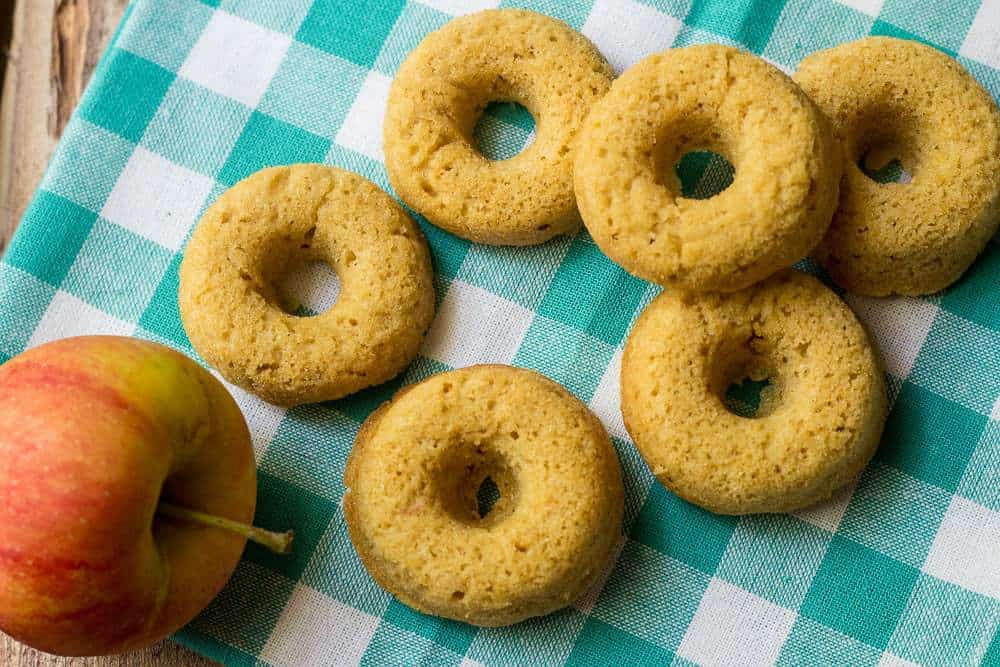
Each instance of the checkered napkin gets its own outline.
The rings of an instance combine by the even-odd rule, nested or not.
[[[735,518],[713,515],[681,501],[655,482],[630,443],[618,411],[618,377],[624,336],[658,289],[628,275],[604,257],[585,232],[533,248],[498,248],[469,244],[420,221],[435,258],[439,311],[421,355],[400,379],[340,401],[284,410],[230,386],[251,425],[260,471],[259,524],[274,528],[294,527],[300,534],[293,557],[278,557],[250,545],[229,587],[177,640],[215,659],[232,664],[602,664],[615,663],[1000,664],[1000,243],[996,238],[958,285],[929,299],[844,297],[874,333],[885,359],[894,406],[880,450],[856,487],[824,506],[789,515]],[[157,340],[195,357],[178,317],[177,270],[185,240],[202,209],[236,181],[267,165],[320,161],[354,170],[390,191],[383,163],[381,125],[389,84],[404,56],[428,33],[459,13],[497,4],[497,0],[138,0],[130,6],[0,267],[0,362],[42,341],[97,331]],[[480,629],[415,613],[372,583],[349,543],[341,507],[343,465],[360,422],[399,387],[444,369],[495,361],[534,368],[566,385],[602,418],[619,453],[627,488],[626,532],[616,564],[597,588],[570,609],[508,628]],[[737,43],[791,72],[802,57],[815,50],[875,33],[925,40],[956,58],[996,96],[1000,96],[1000,0],[935,2],[920,0],[541,0],[530,7],[558,17],[590,37],[619,72],[649,52],[702,42]],[[513,154],[531,138],[532,119],[522,110],[499,106],[480,125],[480,143],[495,157]],[[313,271],[296,288],[306,310],[321,310],[335,298],[336,277]],[[711,162],[695,160],[682,177],[697,190],[726,175]]]

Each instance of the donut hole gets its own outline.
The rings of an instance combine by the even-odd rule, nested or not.
[[[286,313],[300,317],[312,317],[327,311],[334,306],[340,294],[341,284],[337,274],[329,264],[321,260],[311,260],[292,263],[275,284],[280,306]]]
[[[885,125],[885,118],[876,114],[862,121],[856,152],[856,164],[863,174],[873,181],[880,184],[888,184],[892,183],[907,184],[912,181],[914,165],[916,158],[911,147],[915,145],[915,138],[911,136],[912,131]]]
[[[491,161],[501,161],[513,158],[522,152],[533,143],[535,135],[535,121],[532,115],[523,105],[513,101],[491,101],[485,107],[477,119],[472,132],[473,145],[482,156]]]
[[[652,161],[656,180],[679,198],[702,200],[713,198],[729,188],[735,178],[735,167],[729,158],[731,154],[726,141],[721,132],[716,129],[710,119],[690,118],[676,127],[667,127],[660,132],[655,145],[648,153]]]
[[[780,403],[781,397],[780,384],[776,368],[769,355],[762,349],[758,337],[750,340],[723,345],[717,353],[713,383],[713,389],[726,409],[731,413],[740,417],[750,419],[763,418],[773,413]]]
[[[500,522],[510,514],[516,504],[517,492],[516,478],[506,458],[494,449],[481,445],[458,445],[446,456],[438,479],[440,499],[446,512],[457,520],[467,525],[478,527],[487,527]]]
[[[708,150],[696,150],[685,153],[674,165],[674,169],[679,186],[681,196],[690,199],[704,200],[712,198],[725,190],[732,184],[735,174],[735,167],[722,154]]]
[[[327,260],[324,253],[315,247],[312,235],[308,231],[303,238],[289,238],[273,244],[263,263],[262,272],[265,283],[263,291],[265,297],[284,312],[297,317],[312,317],[326,312],[336,304],[341,290],[341,281],[335,269]]]

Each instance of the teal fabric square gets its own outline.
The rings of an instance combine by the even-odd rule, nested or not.
[[[374,69],[392,77],[404,60],[426,35],[442,26],[453,17],[412,0],[405,4],[398,20],[387,37],[374,64]]]
[[[989,329],[942,310],[935,319],[930,332],[917,358],[909,380],[983,415],[989,415],[997,398],[1000,394],[1000,343],[1000,331]]]
[[[686,25],[705,30],[741,43],[747,49],[756,53],[761,53],[766,45],[785,3],[781,0],[694,0],[692,7],[685,20]]]
[[[244,19],[275,31],[287,34],[295,34],[308,12],[309,5],[301,2],[261,2],[257,0],[223,0],[217,5],[220,9]]]
[[[714,574],[739,521],[735,517],[713,514],[681,499],[668,491],[658,482],[651,486],[646,502],[631,531],[631,538],[709,575]]]
[[[255,110],[244,126],[242,132],[217,179],[227,185],[232,185],[246,177],[266,167],[304,162],[321,162],[329,149],[331,141],[260,112]]]
[[[742,45],[737,41],[728,37],[714,33],[708,30],[702,29],[684,24],[674,41],[672,48],[679,48],[698,44],[717,43],[742,48]]]
[[[909,476],[892,467],[873,462],[864,472],[847,508],[838,529],[838,533],[902,562],[918,568],[923,564],[951,498],[950,493]]]
[[[830,539],[830,534],[790,515],[774,515],[745,516],[736,528],[719,565],[716,576],[786,608],[796,609],[805,597],[813,577],[821,562]]]
[[[803,616],[798,616],[776,662],[781,667],[799,667],[803,666],[826,667],[833,665],[850,665],[854,667],[874,667],[879,661],[882,651]]]
[[[123,24],[114,46],[153,62],[170,71],[178,71],[190,50],[197,41],[212,15],[212,9],[197,0],[161,0],[155,3],[131,3],[132,13]]]
[[[0,309],[0,354],[7,358],[13,357],[23,351],[56,292],[56,288],[38,279],[33,275],[5,262],[0,262],[0,303],[17,303],[19,307]]]
[[[150,61],[120,49],[112,49],[105,57],[95,76],[98,86],[89,86],[81,101],[76,113],[86,120],[113,132],[134,143],[138,142],[174,79],[174,73]]]
[[[371,67],[379,53],[383,43],[396,21],[406,0],[315,0],[296,35],[297,40],[313,46],[365,67]]]
[[[611,440],[616,452],[622,471],[623,484],[625,489],[625,501],[624,524],[626,533],[630,533],[636,519],[644,506],[647,494],[655,480],[644,460],[634,445],[630,441],[611,436]]]
[[[944,292],[940,300],[940,306],[956,316],[975,323],[994,331],[1000,332],[1000,306],[997,302],[996,289],[1000,281],[1000,241],[992,241],[963,277]]]
[[[247,667],[260,664],[255,656],[194,628],[191,623],[180,630],[177,634],[173,635],[170,639],[193,651],[202,655],[211,655],[216,657],[218,662],[231,667]]]
[[[196,647],[211,646],[213,640],[218,640],[249,654],[259,655],[294,589],[294,582],[275,572],[245,560],[240,563],[227,586],[199,616],[178,635],[179,640]]]
[[[566,0],[501,0],[499,8],[521,8],[539,12],[564,21],[576,30],[581,30],[593,6],[593,0],[581,0],[577,2],[566,2]]]
[[[406,371],[398,376],[382,384],[364,389],[344,398],[322,404],[348,417],[352,421],[343,423],[342,427],[351,429],[352,435],[374,410],[390,399],[404,386],[418,382],[434,374],[451,369],[440,362],[419,355]]]
[[[61,196],[96,213],[102,209],[118,178],[133,152],[135,145],[123,138],[77,116],[73,116],[67,125],[62,139],[50,162],[39,189]],[[88,169],[81,169],[79,165],[87,165]]]
[[[572,649],[573,644],[586,618],[574,608],[567,608],[543,617],[536,617],[515,625],[497,628],[481,628],[467,651],[467,657],[485,664],[509,664],[515,656],[531,656],[530,661],[540,665],[558,665],[565,661]]]
[[[172,84],[142,137],[141,145],[148,149],[196,172],[214,177],[222,167],[239,136],[240,130],[250,116],[250,109],[231,99],[218,94],[186,79],[178,78]]]
[[[179,268],[182,258],[182,254],[177,254],[173,258],[163,275],[153,295],[138,322],[141,327],[157,336],[167,340],[181,349],[187,351],[193,349],[183,327],[178,306]]]
[[[967,0],[959,0],[949,3],[946,10],[940,6],[920,0],[885,0],[879,18],[884,21],[894,24],[913,34],[918,35],[926,40],[931,40],[936,44],[952,52],[958,52],[979,6],[979,2]]]
[[[436,279],[445,278],[449,280],[457,276],[463,265],[467,256],[475,246],[471,243],[433,225],[422,216],[404,206],[412,218],[418,223],[426,238],[431,250],[433,266]],[[442,296],[439,292],[438,299],[439,304]]]
[[[129,322],[137,322],[157,287],[172,258],[172,253],[160,246],[104,219],[97,219],[62,284],[62,288],[103,311]]]
[[[335,137],[350,109],[351,104],[361,88],[368,70],[300,42],[292,42],[279,69],[273,78],[259,105],[260,111],[317,135],[330,139]]]
[[[939,580],[929,575],[921,574],[914,589],[912,597],[887,648],[894,654],[918,664],[941,665],[976,664],[982,659],[1000,624],[1000,601],[982,596],[950,583]]]
[[[257,505],[255,525],[270,530],[280,531],[295,529],[295,545],[291,555],[277,555],[254,543],[248,544],[245,558],[252,562],[261,565],[294,581],[299,580],[322,536],[338,511],[337,504],[265,471],[259,471]]]
[[[872,646],[882,648],[886,647],[899,618],[905,608],[918,574],[918,570],[843,537],[835,534],[800,610],[801,614]]]
[[[637,0],[641,3],[652,7],[662,13],[673,17],[680,20],[684,20],[691,10],[693,2],[693,0]]]
[[[538,308],[539,313],[574,327],[613,346],[620,345],[647,288],[647,283],[632,276],[605,256],[585,231],[581,231],[574,239],[551,281],[548,291]]]
[[[4,256],[6,262],[27,272],[55,287],[59,287],[96,221],[96,214],[58,195],[40,190],[27,208],[21,223],[24,229],[34,226],[45,233],[32,235],[23,232],[15,234]]]
[[[710,580],[708,575],[643,544],[627,541],[615,567],[603,589],[593,610],[591,616],[621,630],[669,651],[676,651],[696,611],[701,597],[707,588]]]
[[[984,656],[983,655],[982,665],[993,666],[1000,665],[1000,630],[995,635]]]
[[[955,51],[947,48],[940,43],[928,39],[916,33],[911,32],[895,24],[881,19],[875,20],[869,33],[874,36],[885,36],[908,40],[914,40],[929,45],[942,51],[953,58],[957,55]]]
[[[656,645],[643,640],[594,618],[590,618],[586,622],[578,640],[564,667],[586,667],[605,663],[609,656],[621,656],[630,665],[645,666],[660,666],[669,664],[673,657],[672,653]]]
[[[589,402],[601,379],[614,353],[613,348],[571,327],[541,315],[535,315],[512,363],[512,365],[535,369],[563,385],[584,402]]]
[[[376,584],[366,571],[350,541],[343,512],[339,511],[316,547],[313,558],[302,576],[301,582],[342,603],[375,616],[383,616],[393,597]]]
[[[466,282],[480,287],[530,309],[537,308],[561,259],[565,255],[570,242],[564,236],[540,245],[525,247],[470,245],[456,277]]]
[[[964,475],[957,490],[958,494],[1000,513],[1000,421],[991,419],[984,428],[982,436],[968,464]]]
[[[787,0],[771,37],[762,55],[789,68],[795,68],[804,57],[816,51],[833,47],[842,43],[862,38],[868,34],[873,22],[872,18],[834,0]],[[823,30],[816,30],[817,25],[826,26]]]
[[[910,382],[904,382],[886,424],[881,446],[876,454],[876,458],[916,478],[950,491],[956,489],[986,424],[987,418]]]
[[[455,653],[444,646],[411,631],[397,627],[389,620],[387,611],[387,617],[383,619],[372,638],[360,663],[364,667],[408,667],[414,665],[442,667],[457,666],[461,664],[461,655]]]
[[[477,628],[471,625],[452,620],[427,615],[411,609],[394,598],[386,610],[384,616],[384,620],[400,628],[416,634],[429,640],[434,644],[446,648],[459,656],[464,655],[471,644],[477,633]]]
[[[992,96],[996,100],[1000,100],[1000,71],[975,60],[959,55],[957,58],[958,63],[972,74],[977,80]],[[1000,241],[995,236],[993,242],[994,249]]]
[[[343,470],[357,430],[358,424],[333,411],[318,405],[307,405],[291,408],[283,420],[259,463],[260,469],[300,489],[304,489],[333,503],[340,502],[343,491]],[[324,462],[323,466],[317,465],[318,460]]]

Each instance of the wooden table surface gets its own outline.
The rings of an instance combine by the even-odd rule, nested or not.
[[[5,248],[41,177],[53,149],[93,69],[129,0],[18,0],[13,8],[13,26],[0,107],[0,253]],[[60,658],[33,650],[0,633],[0,667],[84,667],[185,666],[210,667],[213,663],[168,640],[148,649],[120,656],[100,658]]]

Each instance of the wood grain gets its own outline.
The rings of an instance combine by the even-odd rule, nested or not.
[[[129,0],[18,0],[13,13],[13,26],[0,107],[0,253],[5,248],[39,182],[53,150],[98,60],[120,19]],[[146,650],[118,656],[98,658],[60,658],[33,650],[0,633],[0,665],[7,667],[208,667],[215,664],[168,640]]]

